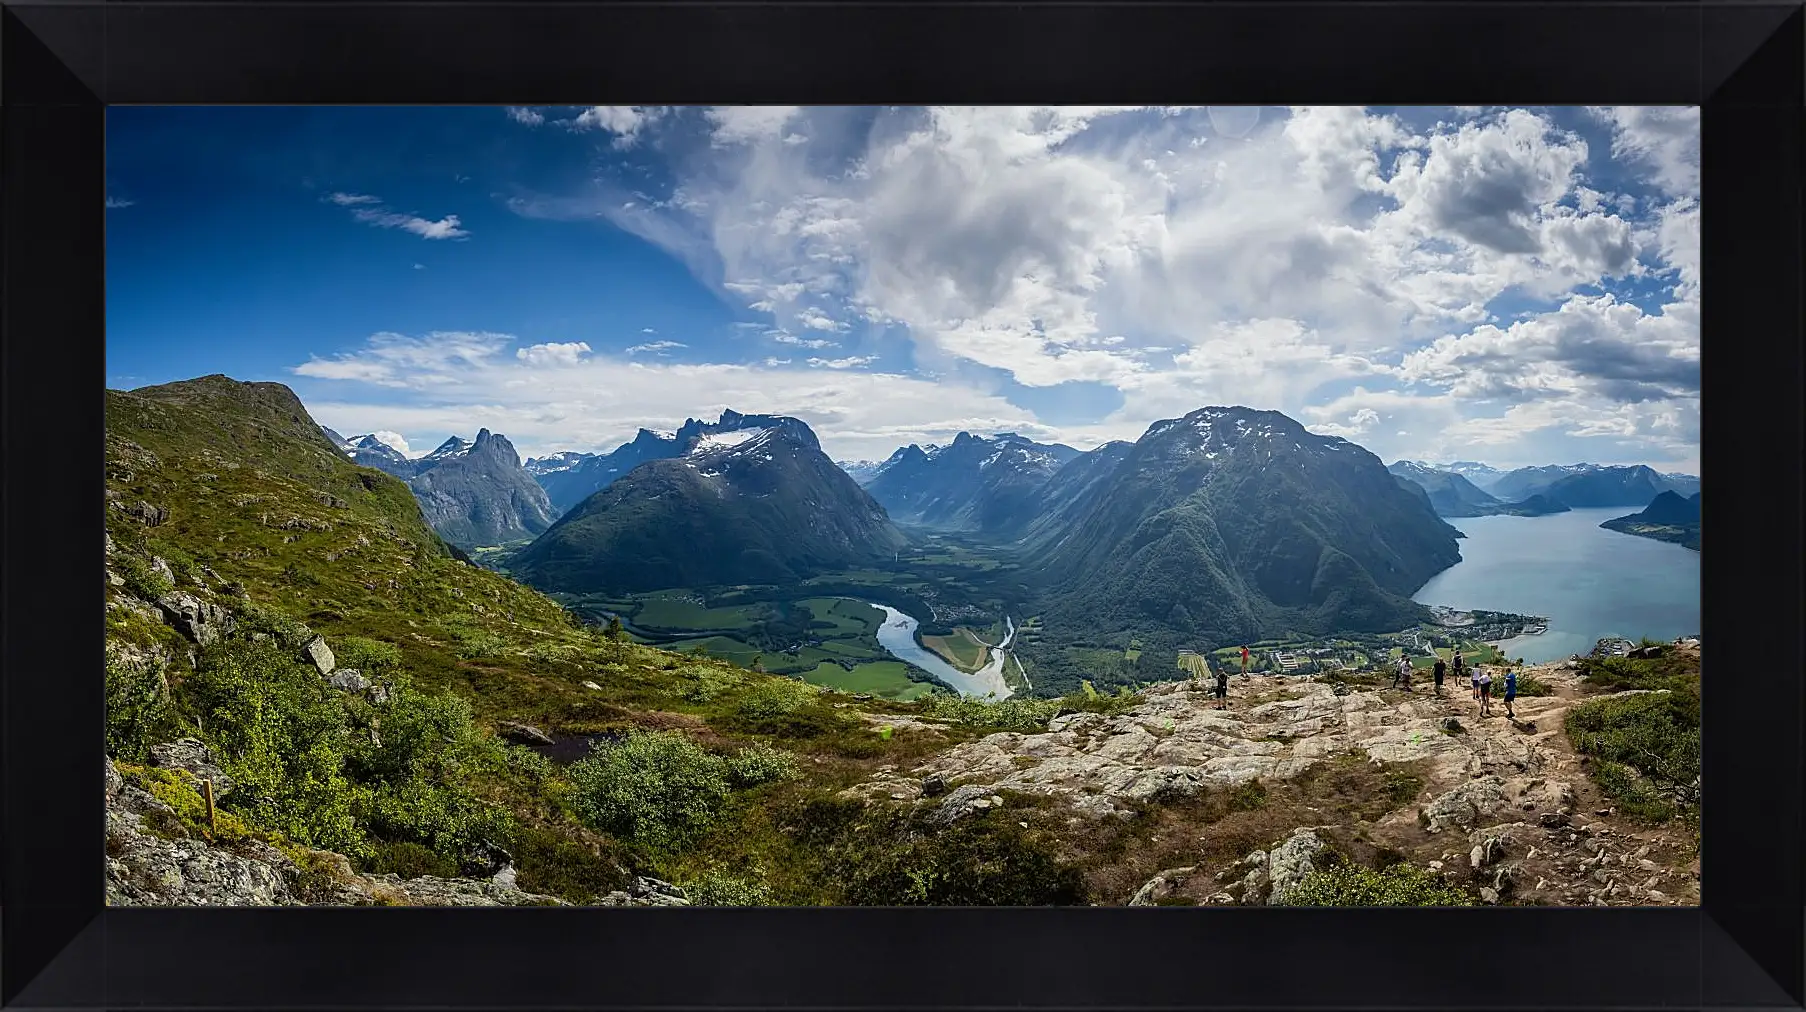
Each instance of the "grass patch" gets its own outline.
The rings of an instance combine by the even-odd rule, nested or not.
[[[1697,692],[1670,691],[1592,700],[1574,707],[1565,717],[1564,728],[1576,751],[1591,758],[1591,776],[1602,792],[1628,817],[1647,823],[1662,823],[1683,815],[1696,816],[1700,770],[1700,730]]]
[[[1300,906],[1371,907],[1444,907],[1473,905],[1473,899],[1465,892],[1448,884],[1431,872],[1403,863],[1393,864],[1383,870],[1375,870],[1353,864],[1343,863],[1312,872],[1286,897],[1286,905]]]

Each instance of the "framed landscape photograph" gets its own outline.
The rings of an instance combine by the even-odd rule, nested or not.
[[[1274,11],[933,10],[904,28],[896,8],[534,8],[518,23],[487,7],[6,9],[6,220],[6,985],[7,1005],[995,1006],[1412,1005],[1797,1006],[1800,1000],[1799,11],[1624,8],[1646,48],[1692,73],[1577,71],[1550,39],[1582,37],[1601,12],[1485,19],[1554,76],[1518,90],[1438,61],[1409,87],[1303,39],[1376,37],[1403,13],[1325,6],[1287,49]],[[1086,90],[992,72],[954,103],[897,56],[778,71],[756,56],[894,30],[940,69],[983,64],[981,38],[1150,45],[1178,31],[1197,41],[1203,83],[1126,73]],[[631,55],[604,79],[585,76],[575,37],[652,43],[686,20],[693,41],[769,40],[709,67]],[[1316,86],[1255,87],[1228,39],[1260,40]],[[1389,39],[1399,62],[1481,23],[1457,8]],[[538,63],[470,55],[492,30],[550,47]],[[336,75],[301,57],[328,26],[351,41]],[[237,955],[192,976],[155,968],[202,944]],[[1302,944],[1324,965],[1307,979],[1255,968]],[[490,86],[434,74],[454,53],[497,71]],[[1396,957],[1479,971],[1403,975],[1370,968]],[[455,41],[377,67],[404,34]],[[391,954],[323,977],[329,948]],[[985,945],[995,958],[903,974]],[[1701,533],[1705,476],[1713,483],[1713,552]],[[587,951],[620,968],[587,977]]]

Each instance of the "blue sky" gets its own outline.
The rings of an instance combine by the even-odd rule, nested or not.
[[[1586,459],[1697,468],[1698,121],[1695,109],[722,108],[131,108],[108,111],[108,386],[127,388],[212,373],[290,384],[320,421],[348,435],[377,431],[416,454],[481,426],[508,434],[524,454],[612,448],[643,425],[661,429],[728,407],[799,415],[839,458],[882,457],[901,443],[943,441],[958,431],[1013,431],[1083,447],[1138,435],[1153,421],[1219,402],[1277,409],[1392,458],[1481,459],[1505,465]]]

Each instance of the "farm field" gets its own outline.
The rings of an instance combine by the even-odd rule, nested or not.
[[[835,663],[823,662],[811,670],[800,674],[805,681],[849,693],[865,693],[900,700],[911,700],[932,692],[934,688],[930,683],[914,681],[908,677],[908,667],[901,662],[892,660],[859,664],[850,671]]]
[[[732,630],[745,628],[753,623],[747,612],[748,606],[708,608],[682,592],[662,592],[640,597],[638,610],[632,615],[634,624],[645,629],[687,629]]]
[[[971,629],[963,626],[956,628],[953,635],[943,636],[922,635],[922,644],[962,671],[974,671],[983,666],[988,656],[989,643],[982,642]]]

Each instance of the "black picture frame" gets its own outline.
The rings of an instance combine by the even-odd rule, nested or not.
[[[930,1008],[947,1007],[1800,1008],[1806,986],[1802,907],[1802,714],[1806,701],[1801,629],[1801,120],[1806,23],[1800,4],[1518,4],[902,5],[224,4],[43,2],[0,9],[0,363],[3,557],[0,722],[0,1005],[23,1008],[135,1007]],[[1682,909],[1285,910],[1281,909],[287,909],[108,909],[102,904],[101,567],[104,352],[104,118],[106,104],[601,103],[1241,102],[1703,105],[1703,470],[1713,485],[1711,551],[1703,556],[1704,630],[1712,660],[1704,686],[1703,907]]]

